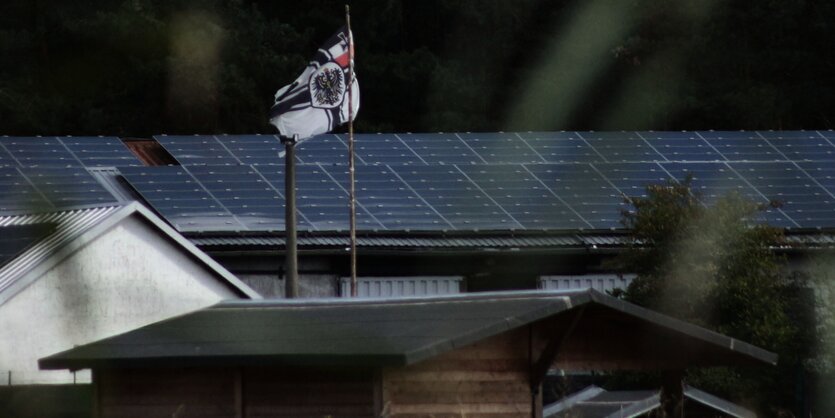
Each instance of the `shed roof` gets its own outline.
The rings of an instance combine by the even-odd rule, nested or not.
[[[577,328],[593,330],[603,337],[612,332],[609,328],[624,329],[650,341],[637,343],[625,351],[632,362],[656,358],[655,353],[643,353],[638,350],[643,346],[655,347],[677,357],[677,365],[702,364],[749,364],[776,363],[776,354],[717,333],[647,310],[593,290],[575,291],[545,291],[503,292],[409,299],[227,301],[217,305],[41,359],[41,367],[48,369],[123,366],[151,366],[224,363],[247,364],[251,362],[304,365],[408,365],[498,334],[545,320],[558,322],[582,306],[584,315]],[[593,360],[612,355],[608,347],[583,347],[583,357]],[[596,339],[582,335],[583,345]]]
[[[141,217],[166,237],[177,243],[182,249],[219,276],[237,293],[245,297],[261,299],[258,294],[183,237],[158,217],[139,203],[134,202],[125,206],[113,205],[97,207],[86,207],[68,210],[0,216],[0,230],[4,240],[17,244],[18,250],[0,266],[0,304],[2,304],[37,279],[43,273],[56,265],[71,254],[127,217],[136,215]],[[41,230],[37,235],[33,232],[37,230]],[[45,226],[47,232],[42,232]]]

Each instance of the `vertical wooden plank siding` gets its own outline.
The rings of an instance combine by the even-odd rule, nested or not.
[[[369,418],[374,416],[373,372],[367,371],[335,370],[312,368],[304,369],[249,368],[244,370],[244,398],[247,418],[265,418],[269,417],[296,418],[329,418],[356,417]]]
[[[374,417],[373,373],[369,371],[342,371],[307,369],[263,368],[159,368],[99,370],[95,374],[99,383],[102,418],[177,418],[196,417],[219,418],[256,418],[279,417],[309,418]]]
[[[529,387],[528,330],[524,328],[517,331],[502,334],[404,368],[391,368],[383,370],[383,416],[393,418],[440,417],[495,418],[502,417],[531,418],[531,391]]]
[[[147,369],[131,369],[97,370],[101,417],[138,418],[179,418],[194,417],[217,418],[235,418],[236,414],[235,408],[234,389],[235,376],[234,369],[206,368],[149,368]]]

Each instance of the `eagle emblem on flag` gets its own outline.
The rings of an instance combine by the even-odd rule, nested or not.
[[[270,111],[270,123],[277,127],[281,135],[288,137],[298,135],[299,139],[303,139],[333,130],[337,126],[348,122],[349,114],[355,119],[359,109],[359,86],[355,75],[352,70],[353,44],[350,32],[344,26],[322,46],[299,77],[291,84],[283,87],[277,91],[274,103]],[[349,89],[353,110],[349,112]]]

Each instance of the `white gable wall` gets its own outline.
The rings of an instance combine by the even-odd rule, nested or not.
[[[126,218],[56,265],[0,307],[0,385],[5,384],[11,370],[11,384],[68,383],[73,381],[73,374],[67,371],[39,371],[38,359],[70,348],[134,329],[138,327],[214,304],[220,299],[238,298],[217,276],[192,258],[176,244],[168,240],[135,215]],[[89,372],[78,375],[80,381],[89,381]]]

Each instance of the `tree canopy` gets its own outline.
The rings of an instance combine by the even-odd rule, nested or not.
[[[774,1],[604,0],[558,2],[526,0],[509,2],[350,0],[363,105],[356,125],[359,131],[441,131],[657,129],[832,129],[835,107],[834,3],[797,0]],[[234,133],[275,132],[266,120],[273,93],[296,77],[318,46],[344,22],[344,1],[161,0],[6,0],[0,6],[0,133],[8,135],[79,135],[100,134],[136,136],[164,133]]]
[[[622,296],[632,302],[703,326],[778,353],[780,359],[777,367],[754,370],[735,369],[693,370],[688,377],[692,385],[748,404],[768,416],[795,410],[798,386],[797,375],[811,370],[809,361],[816,356],[816,322],[807,281],[785,269],[785,259],[773,249],[786,245],[782,230],[753,222],[764,208],[734,193],[719,197],[710,206],[702,205],[702,197],[692,190],[689,181],[673,182],[646,187],[646,197],[629,199],[633,210],[624,212],[623,222],[632,232],[632,248],[615,261],[622,270],[638,274]]]

